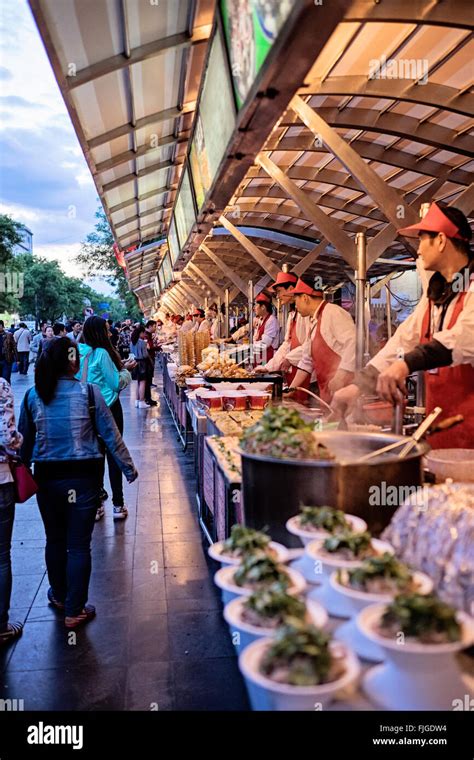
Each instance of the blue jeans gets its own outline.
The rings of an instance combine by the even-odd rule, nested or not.
[[[8,362],[4,359],[0,359],[0,376],[8,382],[11,383],[12,363]]]
[[[8,622],[8,614],[10,603],[12,584],[11,553],[11,541],[15,511],[14,491],[14,487],[12,483],[0,484],[0,632],[6,629]]]
[[[37,500],[46,532],[46,544],[45,557],[49,582],[55,599],[65,604],[65,616],[77,616],[83,609],[87,602],[91,568],[91,554],[90,547],[96,512],[100,502],[100,478],[91,476],[60,479],[50,479],[36,478],[39,486]]]

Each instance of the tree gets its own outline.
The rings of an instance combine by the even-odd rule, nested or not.
[[[73,278],[66,278],[57,261],[51,261],[33,256],[29,258],[33,261],[24,271],[24,292],[21,302],[20,309],[21,313],[34,315],[39,320],[49,320],[53,322],[61,318],[63,314],[68,312],[68,295],[67,280]]]
[[[18,310],[19,302],[23,289],[22,268],[21,264],[16,258],[13,252],[15,245],[21,242],[22,238],[21,233],[25,226],[14,220],[9,216],[4,214],[0,214],[0,312],[13,312]]]
[[[110,284],[114,286],[118,297],[123,304],[122,318],[128,316],[137,321],[141,320],[143,315],[139,308],[136,297],[130,290],[124,271],[117,261],[113,249],[113,236],[103,208],[100,206],[95,214],[97,221],[94,231],[87,236],[76,259],[79,264],[84,267],[88,276],[101,276]]]

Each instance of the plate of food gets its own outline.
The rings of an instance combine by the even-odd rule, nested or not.
[[[368,697],[384,709],[397,710],[451,710],[455,700],[472,688],[461,672],[454,654],[474,643],[474,621],[467,614],[452,607],[433,594],[398,594],[389,604],[382,603],[369,606],[362,610],[355,621],[360,632],[383,650],[386,662],[369,670],[363,680],[363,688]]]
[[[360,665],[352,650],[340,643],[331,640],[331,636],[323,630],[301,620],[290,618],[275,633],[273,638],[259,638],[244,649],[239,656],[239,667],[244,677],[253,711],[312,711],[326,708],[342,692],[355,687],[360,674]]]
[[[330,535],[343,530],[347,530],[357,533],[364,533],[367,529],[367,524],[360,518],[329,506],[306,506],[302,505],[300,509],[300,513],[289,519],[286,523],[286,527],[289,532],[299,537],[305,547],[313,540],[317,538],[326,538]]]
[[[306,602],[297,596],[289,594],[278,584],[273,584],[253,594],[249,597],[237,597],[227,604],[224,609],[224,618],[228,624],[233,643],[239,653],[247,646],[258,638],[267,637],[272,637],[279,626],[283,625],[288,618],[298,619],[312,624],[318,628],[324,628],[327,623],[328,617],[326,611],[316,602],[312,601]]]
[[[211,545],[208,550],[209,556],[223,565],[236,565],[240,564],[244,556],[260,551],[264,551],[269,556],[277,562],[281,564],[285,563],[288,558],[288,550],[283,545],[276,542],[272,542],[270,537],[263,531],[258,531],[240,524],[232,526],[230,537],[224,541],[217,542]]]
[[[224,605],[237,596],[249,596],[253,593],[276,582],[290,594],[302,594],[306,587],[306,582],[301,574],[279,563],[270,557],[263,550],[245,557],[239,566],[232,565],[223,567],[214,575],[215,584],[222,590],[222,598]]]

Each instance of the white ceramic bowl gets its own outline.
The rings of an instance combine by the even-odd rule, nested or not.
[[[272,643],[272,638],[263,638],[255,641],[245,648],[239,656],[239,667],[245,680],[252,709],[258,711],[314,711],[318,709],[324,709],[337,697],[339,692],[354,686],[360,676],[360,666],[357,658],[350,649],[336,642],[331,643],[331,648],[342,648],[345,653],[346,672],[334,682],[313,686],[294,686],[275,682],[260,673],[260,664],[265,653]]]
[[[337,578],[337,570],[330,576],[329,583],[332,593],[333,604],[338,605],[341,599],[343,611],[352,614],[351,619],[338,627],[334,635],[336,639],[350,645],[360,658],[373,662],[382,662],[385,658],[384,650],[361,633],[355,622],[355,617],[361,610],[370,605],[379,602],[390,603],[395,595],[369,593],[353,589],[340,583]],[[415,572],[413,577],[418,581],[419,593],[426,594],[432,592],[433,584],[430,578],[423,573]],[[341,572],[347,575],[347,570]]]
[[[351,569],[359,567],[363,564],[364,559],[345,560],[336,554],[332,555],[321,552],[325,539],[316,539],[309,543],[305,548],[305,553],[315,563],[314,568],[314,572],[316,580],[322,582],[324,577],[329,578],[333,571],[337,569]],[[393,554],[395,549],[387,542],[372,538],[371,543],[377,554],[382,554],[386,552]]]
[[[469,690],[469,686],[461,672],[454,656],[456,652],[471,645],[474,641],[474,620],[461,611],[457,613],[458,620],[462,627],[462,635],[460,641],[443,644],[426,644],[408,639],[398,642],[397,638],[386,638],[376,631],[387,604],[375,604],[363,609],[356,618],[356,625],[361,633],[384,651],[385,663],[372,668],[364,676],[363,687],[366,694],[373,702],[384,709],[397,710],[452,710],[456,700],[461,699]]]
[[[323,530],[311,531],[300,527],[299,520],[299,514],[287,520],[286,525],[286,529],[292,534],[298,536],[301,540],[304,546],[319,538],[325,539],[331,535],[329,532]],[[345,516],[347,520],[351,525],[353,531],[357,533],[362,533],[367,529],[367,525],[365,521],[355,515],[346,514]]]
[[[226,621],[229,625],[229,629],[232,640],[237,651],[239,653],[247,646],[257,639],[265,637],[270,638],[274,636],[276,628],[266,628],[252,625],[242,620],[242,610],[247,597],[240,596],[234,599],[225,606],[223,615]],[[321,605],[313,601],[307,602],[307,611],[313,625],[318,628],[323,628],[326,626],[328,619],[327,613]]]
[[[333,590],[338,594],[342,595],[353,608],[353,614],[356,615],[363,609],[368,606],[375,603],[390,603],[397,593],[376,594],[358,590],[339,582],[337,576],[337,571],[334,571],[330,577],[329,582]],[[426,574],[419,572],[414,572],[413,576],[418,585],[417,593],[424,594],[429,594],[433,588],[433,582]],[[341,573],[347,577],[347,571],[342,570]]]
[[[233,599],[240,596],[250,596],[254,589],[239,586],[233,581],[236,567],[232,565],[227,565],[218,570],[214,577],[215,584],[222,590],[222,599],[224,606]],[[289,568],[285,567],[285,571],[290,578],[290,585],[287,590],[288,594],[301,595],[306,589],[306,582],[301,574]]]
[[[231,557],[222,553],[221,549],[224,542],[220,541],[210,545],[208,549],[208,555],[216,561],[221,563],[221,565],[238,565],[242,562],[240,557]],[[288,561],[288,549],[281,544],[276,542],[270,542],[268,546],[275,551],[276,559],[281,565]]]

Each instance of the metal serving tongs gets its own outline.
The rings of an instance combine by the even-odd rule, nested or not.
[[[428,431],[442,412],[442,408],[436,407],[425,419],[408,439],[401,440],[367,454],[358,459],[357,463],[365,462],[380,455],[393,450],[401,446],[404,446],[398,454],[399,458],[405,457],[411,450]],[[455,424],[462,421],[456,418]]]

